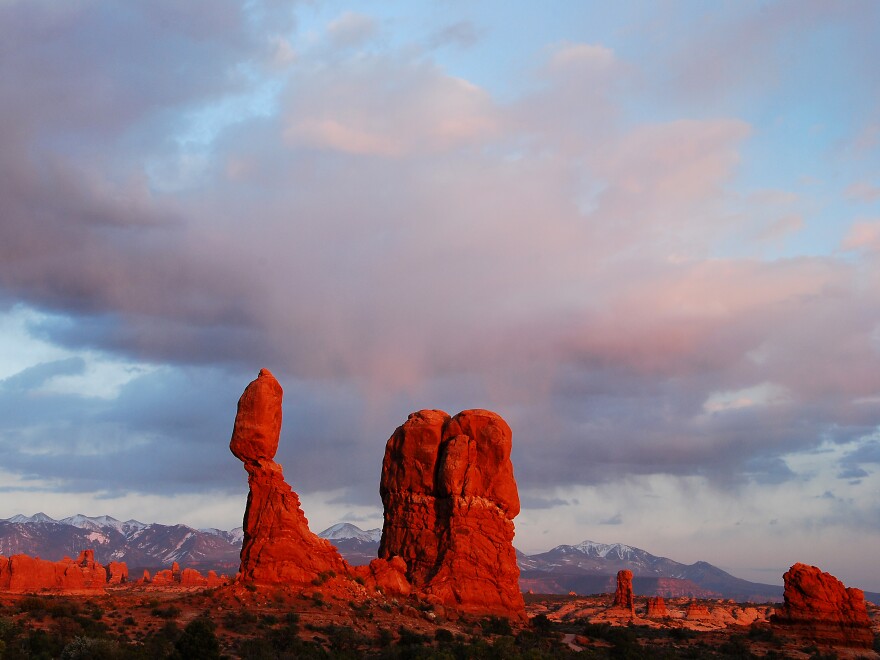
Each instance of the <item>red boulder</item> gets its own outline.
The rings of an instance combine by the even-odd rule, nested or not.
[[[847,588],[838,579],[814,566],[796,563],[784,575],[784,602],[770,621],[798,637],[826,645],[869,649],[873,644],[873,636],[862,590],[854,588]]]
[[[512,520],[519,512],[519,498],[510,460],[511,430],[499,415],[485,410],[469,410],[452,417],[439,410],[423,410],[410,415],[388,440],[383,464],[380,491],[384,506],[384,524],[379,556],[386,559],[401,557],[406,565],[408,578],[416,590],[437,599],[442,605],[465,613],[497,615],[525,619],[524,604],[518,583],[519,573],[513,546],[514,526]]]

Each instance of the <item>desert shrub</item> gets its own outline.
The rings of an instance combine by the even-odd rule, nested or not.
[[[322,585],[329,579],[337,576],[334,570],[329,570],[320,572],[317,577],[312,580],[312,584],[316,586]]]
[[[435,631],[435,635],[434,637],[436,641],[442,644],[448,644],[454,642],[454,637],[453,633],[449,630],[444,628],[439,628]]]
[[[121,656],[120,649],[118,643],[107,639],[100,639],[78,636],[65,646],[61,654],[61,660],[112,660]]]
[[[402,646],[422,646],[430,643],[431,639],[427,636],[412,630],[402,625],[398,628],[399,639],[398,644]]]
[[[61,655],[64,645],[59,637],[50,634],[44,630],[37,629],[29,632],[22,649],[26,649],[26,657],[36,660],[48,660],[57,658]]]
[[[236,632],[240,633],[252,630],[257,622],[258,618],[255,614],[247,610],[231,611],[226,613],[223,618],[223,627],[232,632]]]
[[[175,619],[179,617],[181,613],[181,609],[173,605],[169,605],[168,607],[162,608],[156,607],[151,610],[151,615],[166,619]]]
[[[216,626],[209,618],[199,617],[190,622],[185,628],[175,644],[175,648],[179,657],[185,660],[193,659],[206,660],[220,659],[220,646],[214,631]]]
[[[253,638],[240,640],[236,648],[239,657],[243,660],[275,660],[278,656],[277,652],[272,643],[268,640],[260,638]]]
[[[502,617],[493,616],[479,621],[484,635],[490,634],[493,635],[504,635],[508,636],[512,635],[512,631],[509,620]]]
[[[754,657],[751,652],[747,639],[741,635],[733,635],[718,648],[719,652],[726,658],[736,658],[749,659]]]
[[[122,624],[126,626],[132,626],[136,625],[136,621],[133,617],[129,616],[124,619],[123,618]]]

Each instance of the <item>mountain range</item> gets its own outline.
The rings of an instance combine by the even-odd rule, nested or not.
[[[146,524],[135,520],[120,521],[108,516],[91,517],[78,515],[56,520],[41,512],[31,516],[17,515],[0,522],[0,555],[26,554],[52,560],[77,556],[82,549],[92,548],[97,562],[125,561],[133,577],[143,570],[167,569],[174,560],[183,566],[232,574],[238,570],[243,531],[241,527],[228,531],[212,528],[196,529],[183,525]],[[740,601],[766,602],[782,600],[783,586],[750,582],[736,577],[702,560],[688,565],[623,544],[607,544],[585,541],[576,545],[559,545],[546,552],[529,555],[517,551],[521,588],[538,593],[605,593],[615,591],[617,570],[628,569],[634,573],[633,587],[637,594],[669,597],[728,598]],[[362,565],[377,557],[382,529],[362,530],[351,523],[338,523],[318,534],[333,543],[350,564]],[[880,603],[880,593],[865,593],[867,600]]]

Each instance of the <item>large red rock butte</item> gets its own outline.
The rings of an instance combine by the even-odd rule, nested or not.
[[[632,583],[633,575],[632,571],[623,569],[617,572],[617,582],[613,607],[627,610],[634,615],[634,597]]]
[[[349,572],[348,566],[333,545],[310,531],[297,495],[285,481],[281,466],[273,460],[278,447],[282,420],[282,387],[268,369],[262,369],[257,379],[249,384],[239,400],[230,447],[233,454],[243,462],[248,475],[249,493],[243,522],[244,538],[241,553],[240,579],[246,583],[272,585],[307,586],[321,574]]]
[[[102,565],[95,562],[93,550],[83,550],[75,561],[66,556],[62,561],[54,562],[20,554],[8,558],[0,556],[0,590],[14,592],[26,592],[43,590],[73,592],[84,590],[104,589],[107,579],[107,571]]]
[[[408,577],[414,588],[447,607],[466,613],[490,614],[525,619],[524,603],[518,584],[519,571],[512,542],[514,535],[513,519],[519,512],[520,504],[510,456],[512,431],[499,415],[485,410],[467,410],[453,417],[439,410],[423,410],[411,414],[388,440],[383,462],[380,491],[384,507],[384,523],[379,556],[388,559],[398,556],[404,560]]]
[[[862,590],[854,588],[848,588],[836,578],[814,566],[796,563],[784,575],[784,602],[770,621],[798,637],[826,645],[868,649],[872,647],[874,640]]]

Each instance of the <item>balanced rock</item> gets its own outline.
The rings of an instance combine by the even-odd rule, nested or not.
[[[244,538],[241,552],[240,580],[257,585],[288,585],[294,587],[304,587],[323,574],[349,574],[348,566],[334,546],[310,531],[297,495],[285,481],[281,466],[273,461],[279,442],[282,418],[282,387],[269,371],[262,368],[257,379],[249,384],[239,400],[230,447],[233,454],[243,462],[248,475],[249,493],[243,522]]]
[[[811,640],[820,644],[869,649],[873,643],[873,636],[862,590],[854,588],[847,588],[838,579],[814,566],[796,563],[784,575],[784,602],[770,621],[798,637]]]
[[[624,569],[617,572],[617,582],[613,606],[616,608],[624,609],[634,614],[634,599],[632,583],[633,575],[632,571]]]
[[[392,435],[386,445],[380,487],[384,508],[384,523],[378,556],[389,560],[397,556],[405,561],[407,577],[416,590],[434,598],[445,607],[465,613],[490,614],[525,619],[524,604],[518,583],[519,571],[512,542],[514,535],[513,519],[519,512],[520,504],[510,456],[512,431],[499,415],[485,410],[467,410],[453,417],[439,410],[423,410],[412,414]]]

